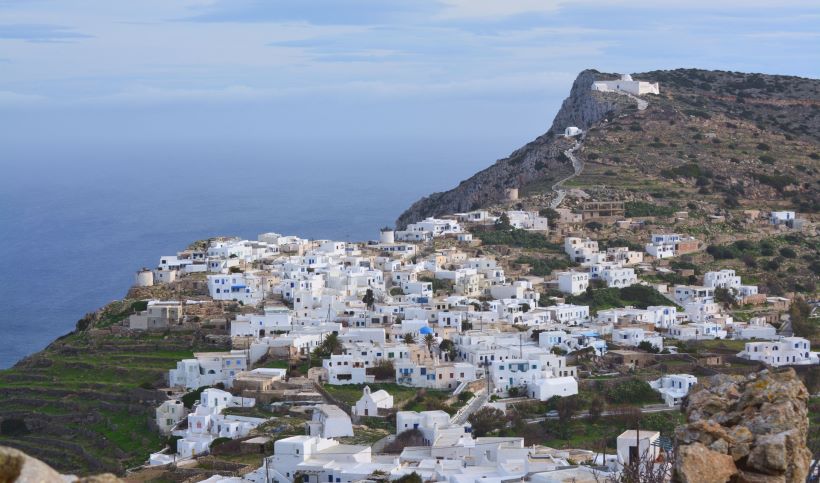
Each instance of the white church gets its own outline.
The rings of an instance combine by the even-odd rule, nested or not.
[[[632,79],[631,75],[627,74],[623,74],[620,79],[616,80],[601,81],[597,81],[592,84],[592,90],[603,92],[616,92],[620,91],[639,96],[645,94],[659,94],[659,84],[642,81],[636,81]]]

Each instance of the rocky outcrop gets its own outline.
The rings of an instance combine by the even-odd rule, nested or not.
[[[94,476],[79,478],[69,475],[62,475],[41,461],[13,448],[0,446],[0,483],[115,483],[123,481],[111,474],[103,474]]]
[[[677,450],[676,475],[679,481],[687,483],[736,481],[741,482],[795,483],[805,481],[812,455],[806,446],[808,430],[808,391],[791,368],[777,371],[766,370],[746,376],[717,375],[705,380],[690,392],[686,406],[687,424],[676,429]]]
[[[570,161],[562,152],[572,146],[572,142],[560,136],[566,127],[573,126],[586,130],[610,115],[634,104],[632,100],[623,96],[592,91],[591,86],[595,79],[604,75],[592,70],[585,70],[579,74],[573,84],[569,97],[565,99],[549,131],[523,147],[513,152],[509,157],[499,160],[493,165],[477,173],[451,190],[430,195],[416,202],[398,218],[396,224],[400,228],[426,217],[475,209],[503,200],[506,188],[521,188],[536,181],[550,184],[571,174],[574,170]]]

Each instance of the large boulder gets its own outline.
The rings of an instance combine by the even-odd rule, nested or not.
[[[80,478],[70,475],[62,475],[43,462],[16,449],[0,445],[0,483],[122,483],[122,480],[111,474],[104,474],[90,477]]]
[[[685,408],[688,423],[676,429],[677,458],[676,463],[676,475],[683,482],[707,481],[714,482],[779,482],[788,483],[805,481],[812,456],[806,446],[808,430],[808,392],[792,368],[780,370],[766,370],[747,376],[718,375],[704,380],[690,392]]]
[[[710,449],[698,442],[680,447],[678,455],[679,463],[676,468],[678,477],[681,483],[724,483],[738,471],[731,456]]]

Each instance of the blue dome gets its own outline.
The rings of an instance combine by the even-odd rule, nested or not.
[[[424,334],[425,335],[434,333],[433,332],[433,331],[430,327],[424,326],[426,327],[423,327],[419,330],[420,334]]]

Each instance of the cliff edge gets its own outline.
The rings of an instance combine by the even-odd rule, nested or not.
[[[594,80],[613,77],[593,70],[585,70],[579,74],[573,84],[569,97],[565,99],[550,128],[547,132],[489,167],[477,173],[451,190],[432,194],[417,201],[396,220],[397,227],[402,228],[408,224],[426,217],[477,209],[503,200],[507,188],[519,188],[537,181],[551,183],[569,175],[573,170],[571,162],[563,154],[574,142],[561,136],[567,126],[575,126],[585,130],[607,117],[635,105],[633,100],[617,94],[597,92],[590,89]]]

